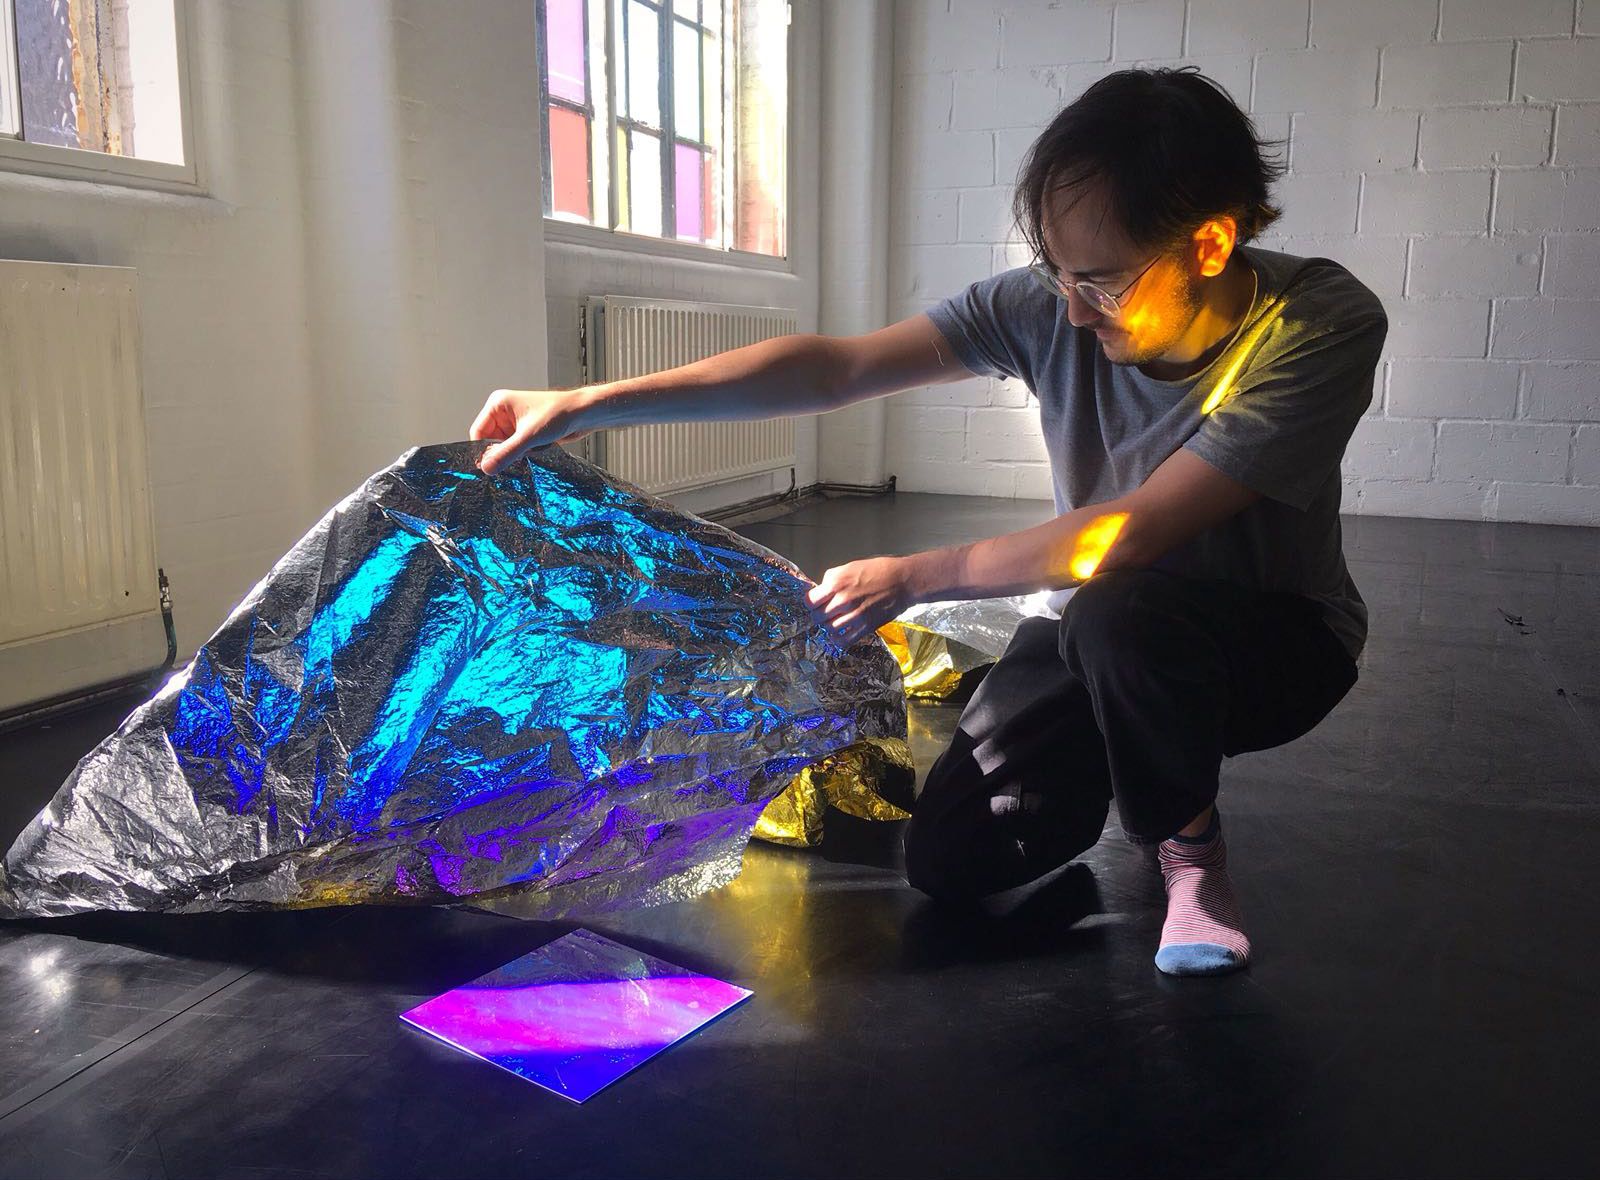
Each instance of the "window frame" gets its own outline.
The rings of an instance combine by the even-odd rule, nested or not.
[[[795,273],[793,233],[797,170],[794,166],[797,137],[793,84],[798,53],[794,0],[786,0],[788,27],[785,50],[787,76],[784,130],[785,170],[785,254],[778,256],[690,239],[644,234],[613,226],[575,221],[542,212],[549,154],[545,107],[552,99],[548,93],[548,52],[545,45],[544,3],[537,4],[540,55],[539,72],[541,159],[540,197],[545,239],[556,243],[790,274]],[[618,113],[618,88],[625,83],[625,66],[610,52],[615,22],[611,0],[605,0],[607,61],[603,73],[608,96],[606,139],[608,168],[606,217],[613,225],[619,221],[615,133],[632,123]],[[667,184],[666,159],[663,163],[663,226],[675,224],[675,186]],[[671,23],[682,19],[670,12],[671,0],[645,0],[661,12],[667,32],[661,39],[662,62],[666,62],[666,43],[671,37]],[[664,117],[670,112],[672,76],[663,68],[659,84]],[[652,133],[661,135],[664,155],[670,155],[681,137],[665,126]],[[591,107],[596,75],[593,62],[587,63]],[[707,96],[702,92],[701,129],[704,133]],[[555,99],[557,105],[573,109],[571,104]],[[592,210],[594,177],[590,176]],[[597,133],[591,117],[591,137]],[[728,162],[736,167],[736,153]],[[700,26],[698,18],[687,23]]]
[[[535,5],[536,31],[541,57],[539,72],[541,118],[548,123],[545,111],[553,104],[559,108],[583,115],[588,122],[589,154],[592,162],[597,113],[594,100],[595,80],[592,65],[585,59],[585,101],[581,106],[565,98],[552,95],[548,87],[547,5],[541,2]],[[550,177],[552,164],[550,137],[541,125],[541,207],[544,200],[545,179]],[[595,211],[595,181],[592,165],[587,180],[589,206],[592,218]],[[590,36],[590,5],[581,3],[585,46]],[[546,218],[559,221],[546,213]]]
[[[202,191],[201,173],[196,160],[190,62],[189,0],[173,0],[179,114],[185,163],[178,164],[55,145],[30,143],[22,138],[19,78],[13,0],[0,0],[0,87],[8,92],[0,107],[9,102],[14,125],[0,131],[0,172],[79,180],[133,187],[192,193]]]

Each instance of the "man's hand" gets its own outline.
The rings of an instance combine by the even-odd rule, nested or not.
[[[806,597],[814,615],[830,630],[841,644],[848,647],[896,617],[913,603],[908,559],[896,557],[873,557],[829,569],[818,583],[807,591]]]
[[[495,473],[533,448],[555,442],[566,442],[578,439],[595,427],[583,423],[583,414],[591,408],[593,400],[588,389],[548,391],[499,389],[493,392],[471,427],[470,438],[474,440],[498,440],[480,459],[480,468],[487,474]]]

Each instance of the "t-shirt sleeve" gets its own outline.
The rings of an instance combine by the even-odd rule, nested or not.
[[[1387,318],[1377,298],[1345,271],[1341,278],[1310,297],[1287,300],[1267,325],[1256,354],[1248,359],[1230,389],[1208,392],[1206,399],[1219,398],[1185,447],[1228,476],[1267,497],[1304,511],[1339,464],[1357,423],[1372,401],[1375,370],[1387,331]]]
[[[1058,311],[1056,298],[1038,284],[1026,268],[1018,268],[975,282],[960,293],[945,299],[927,313],[965,367],[978,375],[1019,378],[1034,389],[1033,368],[1042,348],[1041,333],[1052,329]]]

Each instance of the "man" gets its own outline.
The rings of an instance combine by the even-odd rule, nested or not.
[[[1106,77],[1059,114],[1031,148],[1016,189],[1016,218],[1037,262],[979,282],[926,313],[858,338],[782,337],[650,377],[569,391],[496,391],[473,426],[472,437],[499,440],[482,462],[490,473],[528,448],[596,428],[668,420],[765,417],[816,412],[914,387],[988,374],[1022,379],[1038,397],[1059,516],[1038,528],[937,551],[862,560],[829,570],[807,597],[844,643],[862,638],[915,602],[1074,588],[1059,619],[1027,619],[964,710],[953,742],[930,770],[905,842],[908,880],[938,898],[967,898],[1023,884],[1069,861],[1099,840],[1113,797],[1127,837],[1156,847],[1169,902],[1155,965],[1171,974],[1217,974],[1245,967],[1251,951],[1233,894],[1215,800],[1222,756],[1286,743],[1313,728],[1353,685],[1367,617],[1341,555],[1339,459],[1371,393],[1387,320],[1376,297],[1340,266],[1246,247],[1276,216],[1268,191],[1276,174],[1247,118],[1218,86],[1193,71],[1129,70]]]

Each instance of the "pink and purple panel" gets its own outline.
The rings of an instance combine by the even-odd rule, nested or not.
[[[402,1014],[401,1019],[454,1046],[579,1103],[752,995],[748,990],[682,969],[582,928]]]
[[[586,103],[586,59],[584,39],[584,0],[546,0],[546,35],[548,59],[548,86],[551,94],[579,104]]]
[[[590,219],[589,134],[589,120],[583,115],[563,107],[549,106],[547,110],[552,179],[552,206],[554,212],[571,214],[586,220]]]
[[[676,236],[680,239],[703,240],[705,236],[702,197],[704,189],[703,154],[697,149],[679,144],[675,146],[675,200]]]

